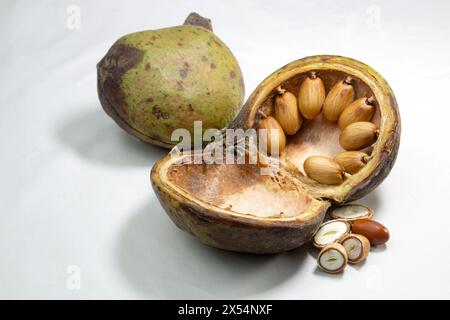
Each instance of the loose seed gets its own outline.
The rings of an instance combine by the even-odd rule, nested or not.
[[[311,156],[305,160],[304,165],[303,163],[305,173],[312,179],[320,183],[332,185],[339,184],[343,182],[345,177],[344,171],[341,165],[340,165],[332,159],[324,156]]]
[[[314,236],[313,241],[314,246],[321,248],[331,243],[337,242],[343,238],[347,234],[350,232],[350,225],[346,221],[338,220],[333,220],[324,223],[320,226],[318,230]]]
[[[285,134],[292,135],[296,133],[300,129],[302,122],[302,120],[297,107],[297,100],[295,96],[291,93],[279,87],[278,89],[278,94],[275,100],[275,117],[278,121],[284,131]]]
[[[378,137],[379,131],[376,125],[370,122],[355,122],[347,126],[341,133],[339,140],[341,146],[346,150],[357,150],[365,148],[371,145],[375,142]]]
[[[323,106],[323,113],[325,118],[329,121],[336,121],[339,117],[346,106],[352,102],[354,98],[354,89],[350,82],[352,81],[351,77],[347,77],[344,81],[339,82],[332,87],[325,100]]]
[[[309,119],[313,119],[320,113],[326,96],[325,92],[325,88],[322,80],[318,76],[317,78],[316,72],[313,71],[308,78],[303,81],[300,87],[298,95],[298,106],[301,113],[305,118]]]
[[[358,219],[370,219],[373,215],[373,210],[365,206],[358,204],[349,204],[345,205],[341,205],[336,207],[332,207],[329,212],[330,216],[334,219],[339,219],[347,221],[350,221]]]
[[[347,253],[348,257],[348,262],[352,264],[356,264],[361,262],[366,259],[369,253],[370,249],[370,243],[368,239],[364,236],[359,234],[347,234],[341,241],[341,243],[345,249]]]
[[[348,261],[348,257],[346,249],[341,244],[337,243],[332,243],[323,248],[320,252],[318,256],[318,266],[324,271],[330,273],[338,273],[343,271]]]
[[[364,235],[370,241],[371,245],[378,245],[386,243],[389,239],[390,235],[388,229],[380,223],[374,220],[368,219],[359,219],[350,222],[351,224],[352,232],[358,234]]]
[[[366,153],[359,151],[347,151],[339,154],[335,156],[334,160],[344,168],[344,171],[350,174],[355,174],[367,164],[369,157]]]

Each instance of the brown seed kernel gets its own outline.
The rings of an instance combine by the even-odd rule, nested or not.
[[[374,103],[375,101],[373,97],[367,98],[364,97],[356,100],[346,107],[345,108],[339,117],[338,123],[341,130],[348,126],[349,124],[360,121],[370,121],[373,116],[375,112],[375,108]]]
[[[275,117],[278,121],[286,134],[291,135],[295,134],[300,128],[302,123],[302,120],[297,107],[297,99],[292,93],[288,92],[280,87],[278,87],[278,94],[275,100]]]
[[[281,126],[275,118],[271,116],[267,116],[267,117],[261,120],[259,124],[260,134],[260,139],[264,139],[264,136],[261,136],[261,134],[265,134],[266,144],[265,149],[268,154],[272,154],[279,153],[285,148],[286,142],[286,138],[283,130]],[[278,146],[278,149],[275,147]]]
[[[324,156],[311,156],[305,160],[304,165],[304,170],[307,175],[314,180],[320,183],[333,185],[342,183],[345,177],[343,168],[336,162],[332,159]]]
[[[334,85],[326,97],[323,106],[323,113],[325,118],[329,121],[336,121],[346,106],[352,102],[354,98],[354,89],[351,83],[352,79],[348,76],[346,79]]]
[[[374,220],[368,219],[360,219],[349,222],[351,223],[352,232],[358,234],[364,235],[370,241],[371,245],[380,245],[386,243],[389,239],[390,235],[388,229],[380,223]]]
[[[335,156],[334,160],[343,167],[344,171],[350,174],[355,174],[367,164],[369,157],[366,153],[359,151],[345,151]]]

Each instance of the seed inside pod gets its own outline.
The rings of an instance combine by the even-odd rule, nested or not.
[[[341,130],[348,126],[349,124],[360,121],[370,121],[375,111],[374,101],[375,102],[374,96],[369,98],[364,97],[356,100],[346,107],[345,108],[339,117],[338,123]]]
[[[303,165],[305,173],[312,179],[320,183],[332,185],[339,184],[343,182],[345,177],[344,171],[341,165],[340,165],[332,159],[324,156],[311,156],[305,160]]]
[[[343,167],[344,171],[350,174],[355,174],[367,164],[369,157],[366,153],[359,151],[347,151],[339,154],[335,156],[334,160]]]
[[[316,72],[313,71],[302,83],[299,90],[298,97],[298,106],[301,113],[305,118],[309,119],[313,119],[320,113],[326,96],[325,89],[323,82],[318,76],[317,78]]]
[[[338,273],[344,270],[345,266],[347,265],[348,259],[348,255],[345,248],[341,244],[337,243],[332,243],[323,248],[320,252],[318,258],[318,266],[324,271],[330,273]]]
[[[286,138],[283,130],[281,126],[275,118],[271,116],[267,116],[266,118],[262,119],[259,124],[259,136],[260,140],[265,141],[265,145],[261,146],[267,151],[267,153],[271,155],[278,154],[285,148],[286,142]]]
[[[347,252],[348,258],[349,263],[354,264],[361,262],[366,259],[369,253],[370,249],[370,243],[368,239],[364,236],[359,234],[347,234],[341,241],[341,243]]]
[[[351,222],[352,233],[361,234],[365,236],[370,241],[371,245],[378,245],[386,243],[389,239],[390,236],[387,228],[380,223],[374,220],[368,219],[360,219],[352,221]]]
[[[339,138],[339,142],[342,147],[346,150],[357,150],[365,148],[371,145],[376,141],[378,137],[379,131],[376,125],[370,122],[362,122],[355,122],[347,126],[341,133]]]
[[[292,135],[296,133],[301,127],[302,121],[297,105],[297,100],[295,96],[290,92],[288,92],[280,87],[277,88],[278,94],[275,100],[275,117],[283,129],[285,134]]]
[[[346,221],[338,220],[332,220],[322,224],[314,236],[313,241],[314,246],[321,248],[331,243],[337,242],[341,240],[344,236],[350,232],[350,225]]]
[[[370,219],[373,215],[373,210],[365,206],[358,204],[349,204],[347,205],[343,205],[331,208],[329,212],[331,217],[334,219],[340,219],[344,220],[349,221],[360,219]]]
[[[332,87],[330,91],[327,95],[323,105],[323,113],[325,118],[329,121],[337,121],[345,107],[349,105],[353,101],[354,97],[354,89],[350,82],[352,81],[351,77],[347,77],[346,79],[336,84]]]

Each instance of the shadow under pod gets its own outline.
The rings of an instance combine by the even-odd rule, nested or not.
[[[149,204],[130,217],[128,223],[123,227],[117,247],[117,265],[127,281],[145,296],[149,298],[182,299],[200,299],[243,298],[249,295],[259,293],[281,284],[301,269],[307,256],[307,251],[306,247],[276,255],[255,255],[230,252],[209,247],[187,234],[177,229],[155,199],[153,203]]]
[[[57,133],[59,139],[67,146],[82,157],[89,160],[115,166],[150,166],[157,160],[161,158],[168,153],[167,149],[146,144],[122,130],[114,121],[102,111],[100,106],[90,112],[84,112],[64,123],[58,128]]]

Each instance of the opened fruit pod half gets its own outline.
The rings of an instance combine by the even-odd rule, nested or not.
[[[257,253],[275,253],[294,249],[311,240],[324,218],[327,208],[332,204],[340,204],[361,198],[380,184],[389,173],[395,161],[399,146],[400,132],[400,119],[394,94],[386,81],[370,67],[353,59],[336,56],[314,56],[295,61],[276,71],[262,82],[253,92],[234,121],[229,125],[228,129],[275,130],[277,138],[275,157],[270,155],[273,148],[264,152],[258,145],[257,163],[248,162],[232,164],[188,161],[194,156],[181,152],[173,152],[155,164],[151,174],[151,181],[158,198],[167,213],[177,226],[195,236],[208,245],[233,251]],[[269,142],[274,135],[270,134],[266,137]],[[201,155],[205,149],[195,152]]]

